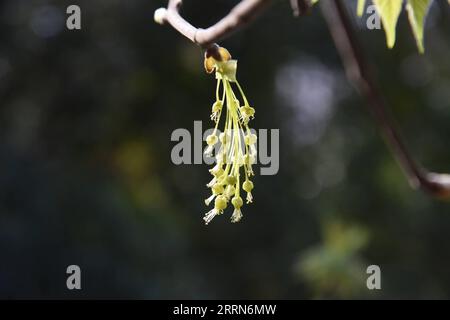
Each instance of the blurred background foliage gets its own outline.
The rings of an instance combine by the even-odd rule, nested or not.
[[[144,298],[148,299],[243,298],[301,299],[306,298],[450,298],[450,205],[411,190],[368,115],[364,102],[348,84],[318,7],[307,17],[293,19],[288,1],[278,1],[252,25],[222,43],[239,61],[238,76],[257,111],[254,128],[280,128],[280,171],[277,175],[255,177],[254,204],[244,208],[244,221],[232,225],[224,215],[205,228],[202,219],[209,178],[206,165],[173,165],[170,159],[172,130],[180,127],[193,131],[193,120],[202,120],[205,128],[209,125],[209,110],[214,98],[215,81],[202,70],[202,51],[169,28],[153,23],[153,12],[167,1],[137,0],[55,1],[45,0],[5,0],[0,5],[0,273],[0,298]],[[450,27],[448,3],[437,0],[432,6],[425,32],[426,55],[418,55],[404,12],[399,21],[396,49],[386,50],[383,30],[366,30],[365,17],[353,19],[376,74],[410,149],[424,165],[437,171],[450,170]],[[197,26],[208,26],[226,13],[237,1],[211,1],[187,0],[182,13]],[[69,31],[65,28],[66,6],[77,3],[82,9],[82,31]],[[82,291],[66,290],[66,266],[77,263],[82,269]],[[366,269],[369,264],[378,264],[382,271],[382,290],[370,291],[365,287]],[[347,1],[354,17],[356,1]]]

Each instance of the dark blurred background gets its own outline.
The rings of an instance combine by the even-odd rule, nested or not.
[[[232,299],[236,298],[275,299],[344,298],[450,298],[450,206],[411,189],[379,135],[363,101],[345,79],[342,67],[318,7],[307,17],[294,19],[288,1],[278,1],[250,26],[221,43],[239,60],[238,77],[256,110],[255,128],[280,129],[280,169],[277,175],[255,177],[254,204],[243,207],[245,217],[240,224],[230,224],[227,212],[206,227],[201,218],[207,209],[202,201],[209,195],[205,184],[210,178],[207,165],[174,165],[171,161],[171,132],[179,127],[193,131],[193,120],[201,120],[208,128],[210,108],[214,101],[215,79],[203,71],[201,50],[170,28],[153,23],[153,12],[167,1],[137,0],[56,1],[36,0],[6,0],[0,4],[0,298],[45,298]],[[450,170],[450,12],[447,2],[437,0],[432,7],[425,32],[426,55],[419,55],[404,11],[399,22],[396,48],[387,50],[383,30],[367,30],[364,19],[355,18],[356,1],[347,1],[358,33],[409,148],[420,162],[437,172]],[[186,0],[182,14],[195,25],[206,27],[221,18],[237,1]],[[67,5],[78,4],[82,12],[82,30],[69,32],[65,26]],[[82,291],[66,289],[66,266],[75,264],[82,268]],[[382,289],[370,291],[366,288],[366,266],[373,264],[381,266]]]

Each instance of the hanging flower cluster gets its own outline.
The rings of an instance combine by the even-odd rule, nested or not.
[[[206,138],[207,146],[205,154],[212,156],[214,150],[218,149],[215,154],[216,162],[215,166],[209,170],[213,178],[206,186],[212,190],[212,195],[204,201],[206,205],[214,204],[214,208],[207,212],[203,219],[208,225],[215,216],[222,214],[230,202],[234,209],[231,218],[231,222],[237,222],[241,220],[242,216],[241,208],[244,202],[241,196],[241,187],[246,193],[246,203],[252,203],[253,182],[249,179],[254,175],[252,167],[256,160],[256,148],[257,136],[251,132],[248,124],[250,120],[254,118],[255,109],[250,106],[241,87],[236,79],[237,60],[232,60],[229,51],[222,47],[216,50],[215,56],[205,53],[205,68],[208,73],[215,71],[217,81],[216,100],[212,106],[211,119],[215,124],[214,131]],[[225,124],[223,132],[219,132],[218,128],[224,108],[226,109]],[[242,99],[243,105],[233,91],[232,84],[236,85]],[[243,167],[244,176],[240,174]]]

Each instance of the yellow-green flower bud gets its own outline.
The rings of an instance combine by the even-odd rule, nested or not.
[[[222,101],[219,100],[215,102],[212,106],[212,113],[214,113],[219,112],[222,108],[223,106]]]
[[[224,169],[221,167],[216,167],[214,168],[209,170],[212,175],[216,177],[220,177],[224,172]]]
[[[217,143],[218,139],[216,135],[214,134],[212,134],[207,137],[206,141],[209,146],[211,146]]]
[[[215,199],[215,209],[221,211],[225,209],[227,205],[227,200],[225,196],[221,195]]]
[[[224,192],[224,188],[222,184],[216,183],[216,184],[211,187],[213,188],[211,188],[214,194],[222,194]]]
[[[236,196],[232,198],[231,202],[235,209],[240,209],[243,205],[243,200],[240,196]]]
[[[250,180],[246,180],[243,184],[242,186],[243,190],[249,193],[253,190],[254,187],[252,182]]]
[[[226,183],[230,185],[235,185],[237,181],[237,178],[235,176],[231,175],[229,175],[226,180]]]
[[[242,115],[247,116],[245,117],[250,117],[254,116],[255,112],[255,109],[249,106],[243,106],[239,108],[240,111]]]

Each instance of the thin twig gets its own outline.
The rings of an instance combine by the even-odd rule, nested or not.
[[[179,15],[179,11],[182,4],[182,0],[169,0],[167,9],[161,8],[155,12],[155,20],[160,23],[168,23],[183,35],[193,42],[205,48],[211,47],[214,43],[227,37],[235,31],[248,23],[262,11],[272,0],[243,0],[238,4],[223,18],[213,25],[205,29],[197,28],[192,25]]]
[[[375,84],[374,79],[369,71],[361,46],[355,34],[353,26],[341,1],[339,0],[328,0],[324,1],[320,1],[323,14],[327,23],[334,42],[343,62],[347,76],[359,92],[367,99],[368,105],[380,128],[394,156],[407,177],[412,188],[420,188],[438,197],[445,198],[450,198],[450,175],[444,174],[431,173],[417,165],[408,151],[396,129],[396,125],[388,115],[385,100]]]
[[[298,17],[306,14],[309,13],[311,6],[312,6],[311,1],[312,0],[290,0],[291,8],[292,8],[294,17]]]

